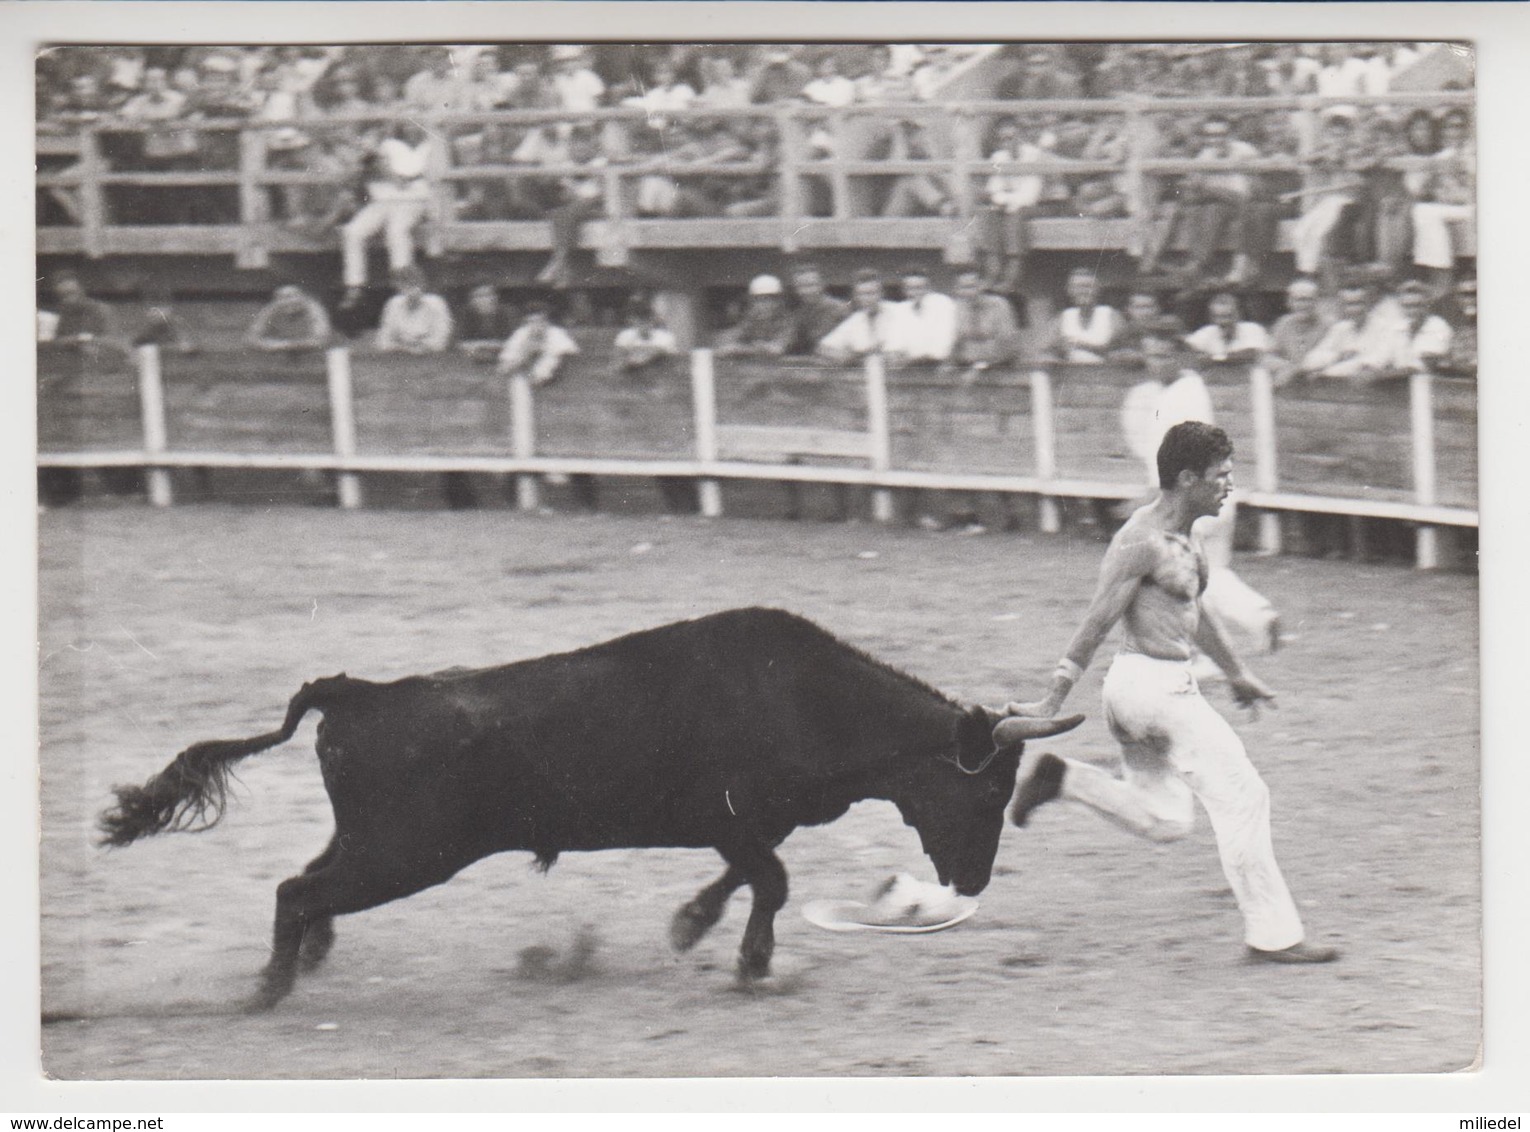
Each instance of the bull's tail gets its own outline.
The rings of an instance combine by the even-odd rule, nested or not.
[[[232,763],[291,739],[306,712],[323,705],[324,693],[347,681],[343,675],[306,683],[291,701],[281,729],[246,739],[199,742],[182,751],[167,767],[140,786],[114,787],[116,804],[103,812],[98,821],[104,846],[125,846],[142,837],[168,831],[201,831],[216,825],[224,812]]]

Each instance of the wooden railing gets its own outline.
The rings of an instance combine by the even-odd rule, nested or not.
[[[566,176],[593,176],[603,180],[604,216],[584,229],[583,241],[605,264],[622,265],[635,248],[766,247],[789,252],[812,247],[898,247],[942,249],[953,263],[970,259],[970,220],[985,200],[983,181],[993,173],[1116,178],[1126,200],[1125,216],[1113,219],[1059,218],[1032,222],[1037,248],[1139,248],[1161,178],[1195,171],[1309,175],[1318,120],[1327,105],[1446,108],[1473,105],[1472,91],[1345,98],[1155,99],[934,103],[827,108],[790,104],[776,107],[665,112],[663,121],[750,120],[766,124],[776,147],[767,161],[671,164],[649,157],[623,158],[624,135],[651,127],[652,117],[633,108],[599,110],[572,119],[564,112],[528,111],[410,116],[440,142],[428,173],[433,205],[428,237],[434,251],[545,249],[551,240],[544,224],[534,220],[460,218],[457,185],[488,180],[543,182]],[[399,121],[398,114],[273,122],[193,120],[153,126],[116,121],[44,125],[39,132],[39,153],[54,165],[73,156],[73,164],[37,175],[39,193],[60,203],[68,221],[39,229],[39,251],[90,256],[171,253],[234,254],[242,266],[261,267],[273,253],[320,249],[328,238],[297,232],[272,220],[270,192],[285,187],[336,186],[337,176],[271,167],[269,139],[278,131],[362,131]],[[1245,161],[1207,161],[1161,155],[1156,120],[1210,112],[1289,115],[1299,144],[1296,153]],[[1012,116],[1033,122],[1059,115],[1118,121],[1123,138],[1119,161],[1053,160],[997,166],[987,160],[982,142],[996,119]],[[673,219],[636,217],[632,202],[639,179],[654,174],[680,179],[772,176],[776,208],[767,216]],[[572,123],[599,130],[615,158],[602,168],[471,161],[459,141],[476,130],[562,128]],[[224,214],[206,223],[124,223],[112,213],[112,198],[128,188],[146,195],[179,189],[224,190]],[[187,131],[224,142],[215,168],[202,158],[174,171],[133,170],[110,158],[111,140]],[[907,218],[876,216],[872,183],[906,176],[935,176],[948,188],[951,215]],[[869,154],[903,122],[919,122],[926,158],[875,160]],[[834,156],[824,156],[812,146],[814,135],[827,135]],[[1417,167],[1421,159],[1395,158],[1394,168]]]
[[[338,474],[340,505],[361,506],[363,472],[492,472],[517,476],[522,507],[536,506],[538,478],[549,473],[689,477],[700,482],[704,513],[722,514],[724,481],[744,479],[851,484],[872,488],[875,517],[892,518],[891,492],[900,488],[1007,492],[1039,497],[1043,530],[1058,530],[1058,499],[1133,498],[1147,489],[1144,463],[1129,452],[1119,419],[1124,393],[1145,377],[1141,367],[1055,363],[1017,370],[990,370],[971,380],[926,369],[886,372],[877,358],[861,369],[828,368],[810,363],[718,363],[703,349],[668,373],[636,381],[577,358],[555,382],[540,388],[455,356],[413,357],[335,349],[323,354],[271,355],[240,351],[180,355],[145,346],[133,356],[85,358],[76,349],[50,348],[40,358],[38,465],[45,468],[146,468],[151,503],[171,504],[174,468],[322,469]],[[1327,380],[1274,388],[1263,368],[1222,364],[1201,367],[1220,423],[1239,450],[1241,501],[1265,512],[1260,544],[1272,554],[1280,549],[1279,511],[1385,517],[1418,524],[1417,561],[1424,568],[1438,564],[1435,527],[1476,527],[1476,384],[1427,374],[1362,385]]]

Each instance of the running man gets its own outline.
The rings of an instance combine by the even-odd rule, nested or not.
[[[1218,514],[1232,487],[1232,446],[1223,429],[1191,420],[1168,430],[1156,454],[1162,495],[1135,512],[1111,541],[1102,564],[1099,584],[1086,616],[1053,675],[1049,694],[1037,703],[1008,705],[1012,714],[1053,718],[1113,627],[1125,618],[1125,642],[1105,678],[1103,695],[1109,727],[1122,748],[1124,779],[1085,763],[1044,753],[1023,771],[1010,817],[1022,827],[1035,808],[1057,797],[1082,802],[1123,827],[1158,842],[1184,837],[1193,827],[1195,798],[1199,798],[1212,823],[1223,867],[1243,915],[1249,958],[1280,963],[1323,963],[1337,958],[1337,950],[1305,942],[1302,922],[1272,852],[1269,792],[1230,725],[1202,698],[1190,666],[1196,645],[1223,668],[1238,704],[1255,709],[1276,696],[1241,664],[1212,618],[1202,615],[1201,600],[1210,570],[1203,549],[1189,536],[1196,519]]]

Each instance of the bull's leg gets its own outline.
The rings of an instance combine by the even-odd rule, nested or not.
[[[270,1009],[290,992],[295,981],[303,938],[311,928],[322,933],[336,915],[359,912],[409,895],[449,879],[466,861],[459,861],[424,872],[401,874],[395,871],[383,872],[358,865],[355,859],[338,850],[327,865],[282,882],[277,889],[277,904],[271,958],[263,971],[260,986],[249,1005],[252,1010]]]
[[[320,965],[330,952],[335,940],[335,934],[332,916],[316,916],[306,924],[300,945],[298,964],[301,971],[311,971]],[[305,867],[304,875],[313,874],[328,866],[338,853],[338,835],[335,836],[323,852]]]
[[[731,865],[721,877],[704,888],[692,899],[677,910],[671,922],[670,935],[672,946],[678,951],[688,951],[720,920],[731,895],[746,882],[745,874]]]
[[[773,922],[776,914],[787,900],[788,890],[787,874],[783,864],[768,845],[757,841],[719,849],[731,868],[743,874],[752,891],[752,906],[741,947],[738,968],[740,979],[753,979],[768,976],[774,946]]]

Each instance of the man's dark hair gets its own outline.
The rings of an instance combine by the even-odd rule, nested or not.
[[[1165,435],[1156,455],[1160,487],[1167,490],[1176,486],[1179,473],[1187,470],[1199,475],[1232,456],[1233,446],[1225,431],[1218,427],[1200,421],[1188,421],[1172,426]]]

